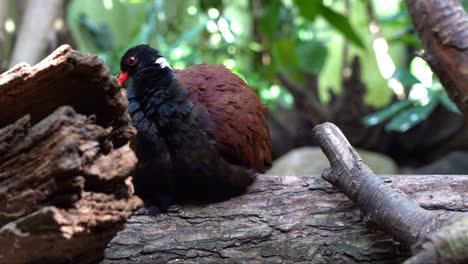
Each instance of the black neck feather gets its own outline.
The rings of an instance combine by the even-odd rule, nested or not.
[[[135,126],[139,132],[141,131],[143,136],[147,136],[150,141],[155,137],[159,137],[163,139],[167,145],[178,147],[182,144],[189,141],[199,130],[192,102],[188,98],[188,93],[187,89],[181,86],[170,69],[163,69],[151,66],[142,69],[135,74],[133,83],[128,90],[129,107],[129,111]]]

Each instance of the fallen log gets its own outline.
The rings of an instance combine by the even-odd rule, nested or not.
[[[294,263],[400,263],[410,255],[410,250],[378,230],[363,219],[354,203],[336,189],[319,177],[259,175],[257,180],[245,195],[222,202],[205,206],[184,206],[172,208],[169,213],[155,217],[142,214],[132,216],[127,225],[110,243],[106,251],[104,263]],[[388,186],[402,192],[410,199],[424,208],[437,212],[458,211],[468,211],[468,176],[455,176],[388,175],[380,177]]]
[[[137,161],[133,151],[126,145],[133,134],[126,111],[127,102],[116,82],[100,59],[93,55],[83,54],[73,50],[68,46],[62,46],[36,66],[22,64],[0,75],[0,263],[95,263],[103,257],[104,248],[114,235],[122,229],[127,219],[141,204],[141,200],[133,196],[129,177]]]

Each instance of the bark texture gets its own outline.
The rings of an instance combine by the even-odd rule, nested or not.
[[[126,145],[133,134],[126,111],[127,102],[115,80],[96,56],[78,53],[67,46],[62,46],[36,66],[18,65],[0,76],[0,128],[0,155],[0,263],[95,263],[103,257],[104,248],[114,235],[121,229],[132,212],[141,205],[141,200],[133,196],[129,177],[136,163],[136,158],[132,150]]]
[[[75,113],[71,107],[63,107],[31,128],[29,116],[25,116],[15,123],[0,130],[0,201],[0,263],[11,263],[50,262],[57,263],[69,261],[86,262],[99,259],[107,243],[123,226],[126,220],[142,201],[132,196],[130,186],[125,182],[136,163],[136,157],[127,145],[113,151],[110,135],[110,131],[89,122],[86,117]]]
[[[451,263],[462,264],[468,262],[468,254],[467,250],[468,244],[468,216],[465,215],[452,223],[450,223],[442,228],[438,231],[431,234],[422,241],[413,249],[417,253],[412,257],[403,263],[407,264],[432,263],[440,263],[444,264]]]
[[[104,263],[330,263],[399,263],[409,256],[409,251],[383,233],[376,230],[362,219],[358,209],[351,201],[329,184],[318,177],[281,176],[259,175],[257,180],[245,195],[223,202],[202,207],[194,206],[185,206],[173,209],[168,213],[155,218],[147,215],[134,215],[129,221],[125,229],[112,240],[107,249]],[[460,176],[425,176],[399,175],[382,177],[383,181],[390,187],[402,192],[411,200],[425,208],[439,212],[468,210],[468,177]]]
[[[320,146],[330,162],[331,168],[323,170],[322,177],[335,186],[358,205],[365,219],[375,224],[380,229],[408,247],[413,247],[414,256],[406,263],[466,263],[468,256],[466,252],[468,237],[468,229],[466,225],[468,217],[468,213],[452,212],[442,212],[435,213],[425,209],[412,202],[405,197],[388,186],[370,170],[347,140],[341,131],[334,125],[330,123],[325,123],[314,128],[313,132],[315,140]]]
[[[324,170],[322,175],[324,179],[328,181],[339,189],[358,205],[366,218],[376,224],[381,229],[392,236],[397,240],[409,247],[444,224],[444,221],[437,215],[420,207],[403,196],[393,190],[385,184],[382,180],[375,176],[343,134],[336,126],[330,123],[325,123],[313,129],[315,140],[320,146],[330,162],[332,168]],[[447,215],[446,219],[453,215]]]
[[[10,124],[25,115],[30,114],[32,125],[44,118],[59,107],[65,105],[72,106],[78,113],[96,117],[96,124],[105,127],[112,126],[112,137],[115,148],[125,144],[134,136],[134,132],[129,126],[129,117],[126,111],[128,103],[123,95],[115,77],[110,75],[109,71],[98,57],[94,55],[84,54],[74,50],[69,45],[63,45],[39,63],[33,66],[26,64],[18,64],[6,72],[0,75],[0,127]]]
[[[450,97],[456,104],[461,111],[465,113],[465,118],[468,111],[468,71],[465,70],[468,68],[468,16],[459,0],[406,0],[411,17],[416,30],[422,42],[425,52],[423,56],[437,75]]]

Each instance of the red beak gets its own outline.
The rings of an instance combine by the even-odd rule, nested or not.
[[[118,79],[119,86],[120,85],[122,85],[129,79],[128,72],[124,71],[122,71],[119,76]]]

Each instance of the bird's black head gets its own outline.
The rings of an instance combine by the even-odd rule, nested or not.
[[[153,48],[146,44],[142,44],[131,48],[127,50],[125,54],[122,56],[120,64],[121,72],[118,79],[120,85],[130,78],[137,72],[141,69],[151,66],[155,66],[159,68],[164,71],[171,70],[171,66],[164,57],[160,55],[159,51]]]

